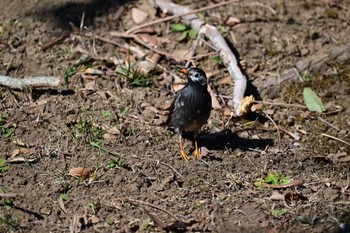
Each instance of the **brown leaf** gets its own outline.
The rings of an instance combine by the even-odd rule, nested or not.
[[[251,111],[254,112],[261,110],[263,106],[264,105],[260,103],[258,104],[253,104],[251,108]]]
[[[217,99],[216,95],[211,88],[209,84],[208,86],[208,92],[210,93],[212,102],[212,108],[217,110],[222,108],[218,100]]]
[[[273,191],[270,197],[271,200],[280,201],[285,199],[285,196],[284,195],[279,193],[280,192],[274,191]]]
[[[147,109],[155,113],[159,113],[159,110],[157,108],[146,102],[144,102],[140,104],[140,107],[143,109]]]
[[[225,84],[229,85],[233,85],[233,81],[231,77],[232,76],[227,76],[221,79],[216,83],[219,85],[225,85]]]
[[[297,204],[299,202],[307,202],[308,200],[309,199],[301,194],[299,194],[295,193],[289,192],[285,194],[284,199],[288,205],[295,204]]]
[[[164,37],[160,37],[147,34],[143,33],[144,34],[138,34],[138,37],[146,44],[148,44],[152,46],[157,46],[161,44],[165,44],[170,43],[170,40],[168,38]]]
[[[332,161],[333,163],[337,163],[348,162],[350,161],[350,156],[348,156],[346,152],[341,152],[334,154],[330,154],[325,158]]]
[[[105,140],[110,142],[116,140],[118,137],[116,135],[109,133],[104,133],[102,136]]]
[[[241,22],[239,18],[231,16],[230,16],[226,19],[225,24],[227,26],[231,26],[239,24]]]
[[[133,21],[137,24],[143,23],[146,19],[148,16],[149,15],[145,12],[135,7],[131,9],[131,14]]]
[[[69,171],[69,175],[77,178],[80,177],[84,177],[85,179],[89,178],[90,173],[88,169],[83,167],[74,167],[76,168],[71,168]]]
[[[10,158],[13,158],[20,154],[21,154],[28,155],[26,156],[32,155],[36,153],[36,150],[33,148],[18,148],[20,149],[15,149],[12,153]]]
[[[252,95],[244,97],[240,104],[239,108],[240,108],[241,115],[243,116],[249,113],[254,102],[254,97]]]
[[[247,69],[247,74],[250,75],[254,74],[258,69],[259,71],[259,64],[255,64],[254,66]]]

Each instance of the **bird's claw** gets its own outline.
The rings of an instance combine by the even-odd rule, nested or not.
[[[197,159],[200,159],[202,156],[197,147],[194,152],[194,156],[195,155]]]
[[[181,155],[184,160],[188,161],[189,159],[189,158],[185,151],[183,150],[181,150]]]

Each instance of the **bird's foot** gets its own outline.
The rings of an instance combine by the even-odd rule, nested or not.
[[[198,159],[202,157],[202,156],[198,148],[196,148],[194,152],[193,152],[196,157],[197,159],[198,157]]]
[[[188,161],[189,159],[189,158],[185,151],[183,150],[181,150],[181,155],[184,160]]]

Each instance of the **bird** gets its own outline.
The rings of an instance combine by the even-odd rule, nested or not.
[[[180,151],[183,159],[187,161],[190,160],[184,149],[182,134],[185,131],[193,133],[195,147],[194,154],[197,158],[201,158],[201,155],[198,149],[197,138],[198,133],[201,128],[207,121],[210,116],[212,103],[211,102],[211,97],[207,88],[207,77],[205,72],[201,68],[192,67],[192,68],[179,70],[180,72],[187,75],[188,82],[181,90],[177,92],[171,105],[166,123],[168,125],[172,125],[179,136]]]

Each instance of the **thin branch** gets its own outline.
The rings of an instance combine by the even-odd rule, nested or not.
[[[0,76],[0,85],[12,88],[13,89],[18,89],[22,90],[22,89],[30,87],[34,88],[47,87],[56,87],[60,86],[60,78],[56,77],[46,76],[48,77],[26,77],[22,79],[20,78],[15,78],[7,76]]]
[[[256,103],[266,105],[278,106],[287,107],[293,107],[307,109],[307,107],[303,105],[295,104],[279,103],[268,102],[262,101],[254,101],[254,103]]]
[[[178,220],[178,217],[177,217],[173,214],[166,210],[158,206],[154,205],[150,203],[139,200],[132,199],[130,198],[126,198],[127,201],[141,204],[149,206],[164,212],[168,214],[170,216],[177,220]]]
[[[194,10],[180,14],[167,17],[150,22],[132,28],[125,32],[126,35],[128,35],[136,31],[145,27],[151,26],[157,24],[168,21],[185,16],[192,14],[199,13],[197,12],[205,11],[213,9],[230,4],[239,2],[239,0],[229,0],[231,1],[223,2],[219,3],[204,7]],[[163,10],[165,13],[167,12]]]
[[[340,131],[340,129],[334,125],[327,121],[321,117],[318,117],[318,121],[319,120],[325,124],[333,128],[338,131]]]
[[[322,136],[323,136],[336,140],[345,144],[349,146],[350,146],[350,143],[347,142],[334,136],[323,133],[322,132]]]

